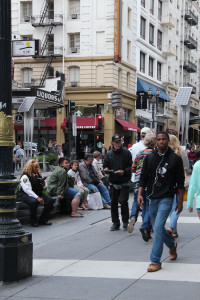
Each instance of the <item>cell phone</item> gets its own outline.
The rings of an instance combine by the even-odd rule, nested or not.
[[[106,173],[113,173],[113,170],[109,169],[107,170],[102,170]]]

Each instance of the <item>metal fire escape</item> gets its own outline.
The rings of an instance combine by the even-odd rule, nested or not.
[[[192,73],[196,73],[197,71],[197,67],[195,63],[191,61],[191,51],[195,49],[197,49],[197,42],[192,36],[192,26],[196,26],[198,23],[198,17],[192,12],[193,2],[198,0],[188,0],[186,7],[184,18],[186,23],[186,30],[184,38],[185,52],[185,56],[184,63],[183,67],[186,72],[185,73],[185,79],[184,86],[188,86],[193,87],[192,93],[196,93],[196,87],[191,85],[190,82],[190,74]]]
[[[45,29],[45,30],[43,38],[41,42],[41,54],[33,57],[36,59],[42,58],[47,60],[47,61],[44,66],[41,73],[39,86],[43,86],[45,81],[47,77],[48,72],[51,66],[53,60],[59,57],[62,57],[62,47],[54,47],[54,42],[53,29],[57,26],[62,26],[63,24],[63,16],[61,15],[56,15],[54,14],[54,10],[52,8],[54,4],[52,0],[44,0],[39,16],[33,16],[32,19],[32,24],[35,28],[40,27],[46,28]],[[51,39],[51,44],[50,42]]]

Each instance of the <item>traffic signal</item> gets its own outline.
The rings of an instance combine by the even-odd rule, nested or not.
[[[100,137],[98,134],[96,137],[97,141]]]
[[[69,131],[71,128],[71,123],[70,118],[67,122],[66,120],[66,127]]]
[[[69,114],[73,114],[75,111],[75,101],[71,100],[68,100],[68,104]]]
[[[98,118],[98,130],[102,130],[102,115],[99,115]]]

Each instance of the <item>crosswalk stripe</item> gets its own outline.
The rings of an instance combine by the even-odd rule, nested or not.
[[[48,276],[77,277],[87,278],[92,277],[100,278],[125,279],[141,279],[150,280],[179,281],[196,282],[200,282],[200,264],[187,264],[171,262],[166,262],[162,264],[162,270],[154,273],[147,273],[148,262],[119,261],[107,261],[85,260],[80,261],[76,260],[45,260],[35,259],[33,264],[34,268],[33,275]]]

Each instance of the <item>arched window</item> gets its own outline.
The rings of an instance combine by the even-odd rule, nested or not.
[[[69,68],[69,85],[73,87],[79,86],[80,80],[80,68],[76,66],[73,66]]]
[[[22,83],[23,87],[30,87],[32,78],[32,69],[30,68],[23,68],[22,71]]]
[[[122,88],[122,69],[119,68],[118,71],[118,88]]]
[[[96,84],[97,86],[101,86],[104,85],[104,66],[100,65],[96,67]]]
[[[127,91],[131,90],[130,89],[130,72],[127,72]]]

